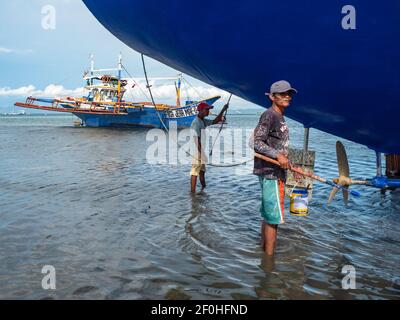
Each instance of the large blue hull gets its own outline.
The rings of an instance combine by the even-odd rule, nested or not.
[[[385,152],[400,153],[400,44],[398,40],[400,36],[400,2],[396,0],[384,0],[379,2],[360,0],[350,1],[356,10],[356,30],[346,30],[342,28],[343,8],[349,2],[311,0],[307,1],[287,0],[280,1],[262,0],[234,1],[204,1],[84,0],[87,6],[100,22],[116,36],[132,48],[192,76],[264,107],[269,105],[264,93],[269,85],[276,80],[287,79],[300,91],[286,115],[304,124],[365,145],[373,149]]]

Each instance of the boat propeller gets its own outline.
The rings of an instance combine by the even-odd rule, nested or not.
[[[345,203],[347,204],[349,197],[349,192],[348,188],[352,185],[356,184],[359,185],[363,185],[368,184],[368,181],[362,180],[352,180],[350,177],[350,173],[347,155],[345,149],[343,145],[340,141],[336,141],[336,149],[337,161],[338,165],[339,177],[332,180],[334,183],[342,187],[343,197]],[[340,188],[333,187],[328,200],[329,205],[336,194]]]

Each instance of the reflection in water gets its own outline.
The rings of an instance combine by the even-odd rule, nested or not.
[[[391,204],[394,212],[396,212],[400,213],[400,189],[396,189],[398,190],[391,191]]]
[[[275,269],[275,256],[270,256],[266,254],[262,254],[260,268],[267,274],[272,273]]]
[[[189,250],[192,256],[196,261],[201,262],[202,254],[198,251],[205,250],[205,251],[210,250],[202,241],[201,232],[202,231],[200,228],[200,234],[197,233],[198,228],[195,226],[201,226],[201,222],[198,221],[201,216],[207,222],[207,216],[211,211],[209,207],[208,208],[210,199],[205,191],[200,191],[194,194],[190,193],[191,201],[191,207],[190,216],[187,218],[185,228],[186,236],[183,240],[182,247],[183,250]]]

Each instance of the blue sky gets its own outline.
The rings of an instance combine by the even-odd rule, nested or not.
[[[117,39],[99,23],[86,7],[81,0],[11,0],[13,1],[0,1],[0,112],[12,109],[13,102],[23,100],[27,94],[44,94],[72,92],[83,86],[82,75],[89,65],[89,56],[93,52],[97,67],[107,68],[115,66],[120,52],[123,56],[123,62],[133,77],[143,77],[140,55]],[[147,57],[146,64],[149,77],[167,77],[176,75],[177,71]],[[46,30],[43,26],[43,22],[48,22],[48,12],[42,13],[43,8],[49,5],[55,9],[55,29]],[[197,90],[205,94],[218,92],[205,84],[186,76],[191,83]],[[232,99],[232,107],[235,101],[238,106],[251,106],[238,99]],[[168,90],[164,90],[164,98]],[[222,98],[220,103],[225,102]]]

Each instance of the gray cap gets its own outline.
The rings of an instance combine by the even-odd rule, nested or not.
[[[270,94],[287,92],[288,91],[292,91],[297,94],[297,90],[291,87],[290,83],[284,80],[280,80],[272,84],[269,93],[268,92],[264,93],[267,95]]]

